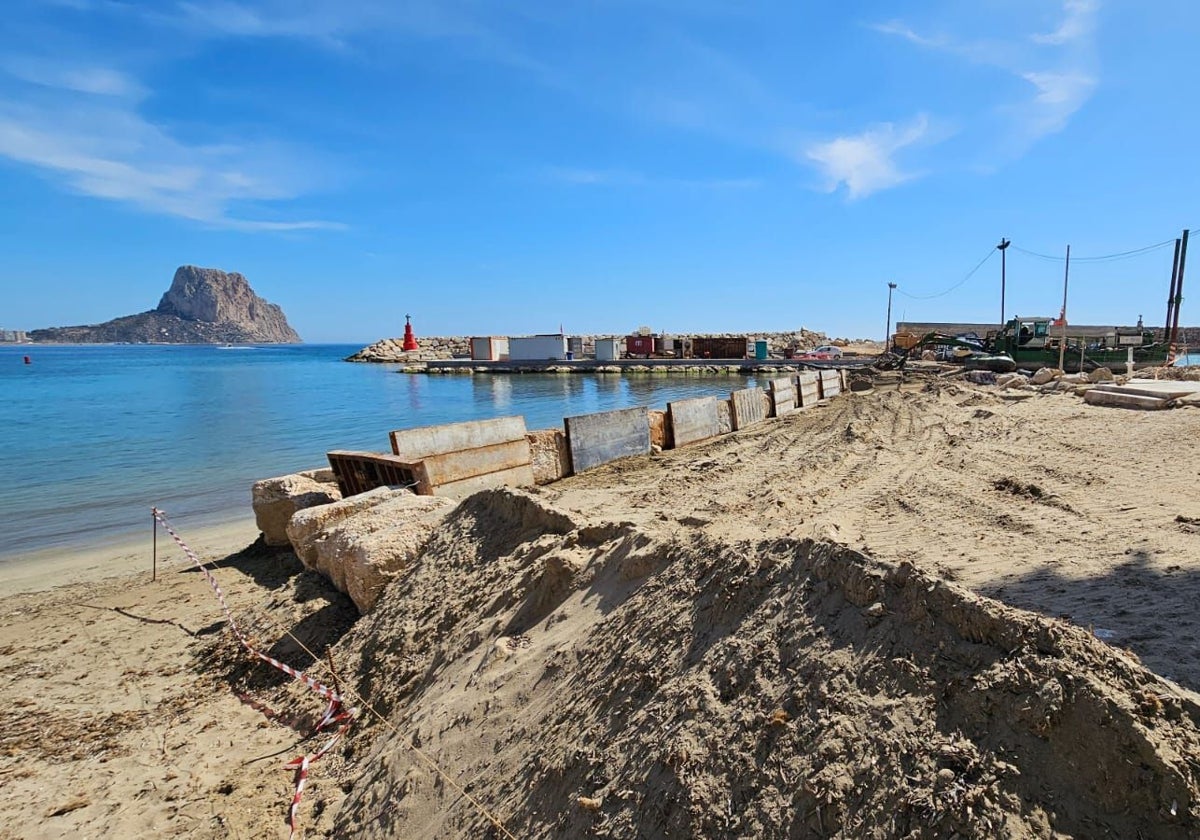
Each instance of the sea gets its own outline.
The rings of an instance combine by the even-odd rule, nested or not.
[[[665,407],[668,401],[692,396],[727,395],[731,388],[756,384],[744,377],[547,375],[482,376],[401,374],[396,365],[346,363],[343,359],[362,348],[357,345],[194,346],[92,345],[0,345],[0,462],[6,487],[0,513],[0,562],[45,549],[117,542],[151,530],[151,507],[163,509],[180,528],[219,524],[251,516],[250,486],[259,479],[327,465],[325,452],[335,449],[389,450],[389,430],[522,414],[529,429],[560,427],[563,417],[633,406]]]

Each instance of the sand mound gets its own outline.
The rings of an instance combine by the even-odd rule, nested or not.
[[[354,780],[332,827],[336,837],[501,837],[482,814],[413,755],[410,739],[520,837],[954,837],[1194,837],[1200,828],[1196,778],[1200,711],[1193,695],[1179,690],[1081,629],[1002,605],[902,563],[880,563],[841,545],[787,538],[752,541],[662,538],[628,523],[591,523],[551,507],[530,493],[497,490],[464,501],[418,561],[339,645],[339,656],[357,673],[360,689],[393,725],[364,728],[348,749]]]

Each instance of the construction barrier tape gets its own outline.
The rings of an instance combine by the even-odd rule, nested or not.
[[[154,518],[172,538],[188,558],[205,577],[217,597],[233,633],[240,643],[252,656],[265,662],[307,686],[311,690],[329,700],[326,710],[314,729],[314,734],[336,724],[342,724],[316,752],[299,756],[284,765],[285,769],[296,769],[295,789],[289,812],[290,839],[295,840],[298,823],[298,810],[310,765],[330,751],[345,734],[359,714],[358,708],[345,706],[343,698],[337,691],[296,669],[258,650],[238,626],[226,601],[224,594],[214,576],[200,559],[171,526],[164,512],[156,508],[152,508]]]

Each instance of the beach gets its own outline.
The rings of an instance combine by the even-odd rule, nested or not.
[[[475,497],[452,514],[411,575],[402,575],[367,617],[288,551],[258,544],[252,521],[181,533],[215,569],[235,615],[272,654],[331,682],[330,663],[365,712],[345,742],[313,766],[299,816],[305,836],[410,837],[695,836],[902,836],[929,813],[944,814],[923,836],[948,836],[980,819],[1013,837],[1094,836],[1121,828],[1149,837],[1185,837],[1197,823],[1195,753],[1200,683],[1197,458],[1186,443],[1200,436],[1200,410],[1139,412],[1091,407],[1069,392],[1008,400],[994,389],[914,376],[901,389],[896,382],[684,449],[617,462],[528,492]],[[159,581],[149,581],[149,521],[143,542],[43,555],[0,571],[0,648],[15,723],[0,736],[0,837],[93,836],[286,837],[293,778],[281,765],[301,752],[322,703],[298,686],[243,657],[208,586],[161,534]],[[1109,761],[1139,738],[1141,783]],[[1078,711],[1084,691],[1109,708],[1104,731]],[[942,600],[943,608],[913,607],[910,578]],[[1012,628],[1031,646],[1025,653],[998,649]],[[941,712],[934,684],[963,691]],[[1029,698],[1045,705],[1045,716],[1027,722]],[[997,703],[985,716],[971,698]]]

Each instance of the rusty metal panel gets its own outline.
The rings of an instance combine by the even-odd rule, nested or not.
[[[419,493],[428,494],[428,487],[422,488],[424,475],[420,465],[406,462],[396,456],[380,453],[335,450],[326,454],[343,497],[353,496],[382,486],[407,486]]]
[[[564,424],[572,460],[572,468],[575,473],[621,458],[650,453],[650,433],[648,408],[639,407],[564,418]]]
[[[425,457],[422,461],[428,482],[435,487],[531,464],[531,453],[528,441],[523,434],[520,440],[477,447]]]
[[[820,370],[821,395],[823,399],[829,399],[838,395],[841,391],[841,378],[837,370]]]
[[[510,416],[488,420],[472,421],[393,431],[389,434],[393,454],[410,461],[418,461],[431,456],[524,439],[526,431],[524,416]]]
[[[720,401],[715,397],[709,396],[668,402],[667,412],[675,447],[679,447],[711,438],[721,433],[720,414],[719,415]]]
[[[733,430],[745,429],[766,419],[765,403],[763,398],[765,393],[761,388],[751,388],[732,391],[731,396],[733,411]]]
[[[820,387],[819,374],[815,372],[807,372],[796,375],[796,385],[799,402],[802,407],[808,407],[817,403],[820,399]]]

